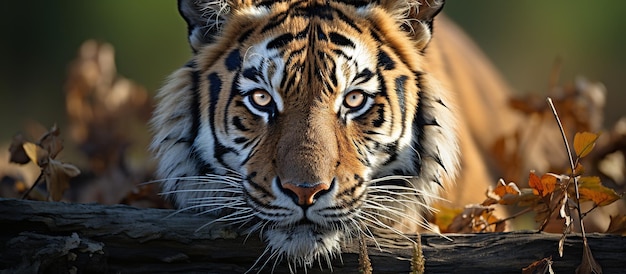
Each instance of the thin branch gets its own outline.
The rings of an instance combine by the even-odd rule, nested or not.
[[[23,200],[28,198],[28,196],[32,190],[36,187],[43,177],[43,170],[42,170],[37,178],[34,182],[32,186],[22,195],[21,199]]]
[[[576,208],[579,218],[579,223],[581,230],[581,234],[583,241],[584,245],[587,246],[587,240],[585,230],[584,228],[583,215],[581,211],[580,201],[580,197],[578,185],[578,178],[574,175],[575,169],[575,165],[567,138],[563,127],[554,105],[551,98],[548,96],[547,101],[550,107],[557,122],[564,142],[567,152],[571,168],[571,174],[568,184],[573,178],[576,196]],[[565,191],[567,196],[568,185],[566,186]],[[579,159],[577,159],[576,162],[577,164]]]
[[[515,214],[503,219],[498,220],[494,222],[488,224],[488,226],[484,228],[481,232],[485,232],[483,231],[488,227],[493,225],[497,225],[504,222],[514,219],[520,216],[532,211],[533,209],[529,207],[528,207],[523,210]]]

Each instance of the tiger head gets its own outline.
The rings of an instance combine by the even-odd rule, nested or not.
[[[387,229],[397,232],[414,231],[415,226],[424,224],[423,214],[445,180],[453,178],[457,168],[457,145],[452,107],[444,91],[430,75],[423,56],[431,36],[433,18],[444,4],[438,1],[346,1],[322,0],[300,1],[232,1],[180,0],[179,9],[187,23],[193,56],[187,65],[175,72],[159,94],[159,102],[152,121],[154,132],[152,148],[159,161],[158,172],[163,179],[164,192],[182,209],[195,209],[214,216],[215,221],[247,226],[252,231],[259,231],[269,246],[264,255],[276,259],[286,259],[294,265],[309,266],[316,259],[328,259],[340,252],[340,242],[357,235],[373,236],[374,230]]]

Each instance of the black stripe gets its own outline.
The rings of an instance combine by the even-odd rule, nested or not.
[[[372,126],[378,128],[382,126],[385,121],[385,113],[384,104],[377,104],[376,106],[378,107],[376,111],[376,112],[378,115],[378,117],[372,121]]]
[[[191,81],[192,83],[190,93],[191,91],[192,100],[190,108],[191,113],[192,117],[192,125],[190,131],[190,141],[194,142],[197,137],[200,126],[200,119],[201,115],[199,105],[200,107],[199,90],[199,71],[193,70],[191,73]]]
[[[332,52],[334,53],[338,56],[344,57],[345,59],[349,60],[353,59],[341,50],[339,49],[333,49]]]
[[[228,70],[232,72],[239,69],[241,65],[242,61],[242,59],[240,53],[238,49],[235,49],[229,53],[225,60],[225,65]]]
[[[255,28],[250,28],[241,34],[238,39],[238,42],[241,43],[245,42],[251,35],[254,32]]]
[[[264,34],[269,31],[272,30],[283,23],[287,17],[288,16],[288,12],[282,12],[269,19],[269,23],[264,26],[261,30],[260,34]]]
[[[245,137],[238,137],[234,139],[233,142],[239,144],[241,144],[249,141],[249,139]]]
[[[261,72],[254,67],[249,67],[251,68],[244,69],[241,75],[246,78],[253,81],[260,81],[261,78],[262,80],[262,76]]]
[[[268,49],[277,49],[282,47],[286,45],[295,39],[295,38],[291,33],[288,33],[281,35],[274,39],[269,42],[266,47]]]
[[[339,10],[335,10],[335,11],[338,15],[339,19],[359,33],[362,33],[362,30],[355,24],[353,19],[347,16],[342,12]]]
[[[325,41],[329,39],[328,38],[324,32],[320,25],[318,25],[316,30],[317,34],[317,39],[321,41]]]
[[[406,81],[408,77],[404,75],[400,76],[395,79],[395,92],[396,92],[401,113],[401,119],[403,127],[404,128],[404,122],[406,117],[405,87]],[[402,132],[404,132],[404,129],[403,130]]]
[[[349,39],[343,35],[336,32],[330,32],[328,35],[332,43],[342,46],[347,46],[353,48],[355,48],[355,44]]]
[[[373,78],[374,74],[373,72],[366,68],[367,69],[365,69],[357,74],[354,78],[354,84],[357,85],[364,83],[368,81],[372,78]]]
[[[383,50],[379,50],[377,56],[377,67],[381,67],[385,70],[391,70],[395,69],[395,63],[387,53]]]
[[[251,180],[251,178],[248,178],[247,180],[250,185],[253,188],[257,191],[262,193],[263,194],[261,198],[265,198],[269,197],[270,198],[275,199],[275,197],[271,192],[267,191],[267,190]],[[263,205],[255,198],[248,194],[250,198],[251,198],[256,202],[261,205]],[[279,208],[281,207],[276,207]]]
[[[364,7],[370,4],[373,1],[365,0],[343,0],[338,2],[353,6],[357,8]]]
[[[198,155],[197,150],[195,146],[195,141],[199,133],[201,115],[200,110],[200,99],[199,80],[200,74],[198,70],[193,70],[190,75],[192,84],[189,92],[191,92],[192,100],[190,108],[192,119],[192,125],[190,129],[190,136],[187,141],[192,144],[191,151],[189,157],[193,159],[196,166],[196,170],[200,173],[194,175],[205,174],[209,174],[214,172],[213,168],[211,164],[206,162]],[[195,68],[196,65],[194,61],[187,64],[188,65]]]
[[[241,118],[238,116],[234,116],[232,120],[233,125],[239,130],[244,132],[250,130],[244,125],[243,124]]]
[[[224,154],[231,153],[238,154],[234,149],[226,147],[221,143],[217,137],[215,125],[216,123],[215,118],[215,114],[217,110],[217,103],[220,99],[220,95],[222,87],[222,82],[217,73],[212,73],[207,76],[209,83],[209,92],[210,96],[209,103],[209,121],[214,142],[214,153],[215,157],[219,163],[226,167],[230,167],[224,162],[223,158]]]
[[[389,157],[385,162],[383,165],[388,165],[393,162],[397,160],[398,152],[398,141],[394,141],[394,142],[387,144],[383,146],[383,151],[389,155]]]

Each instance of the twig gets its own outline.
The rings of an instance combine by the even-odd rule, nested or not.
[[[22,195],[21,199],[23,200],[28,198],[28,196],[30,193],[37,185],[42,178],[43,176],[43,169],[40,174],[34,182],[32,186]]]
[[[527,213],[533,210],[533,209],[529,207],[515,214],[503,219],[498,220],[494,222],[488,224],[481,232],[484,232],[485,229],[490,226],[495,225],[511,220]]]

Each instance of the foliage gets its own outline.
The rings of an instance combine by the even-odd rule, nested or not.
[[[69,186],[69,178],[79,176],[80,170],[74,165],[62,162],[55,159],[63,148],[62,141],[59,137],[60,131],[56,126],[54,126],[35,143],[28,141],[21,135],[15,136],[9,150],[11,154],[10,161],[14,163],[21,164],[35,163],[41,169],[41,173],[29,190],[25,192],[23,197],[26,197],[37,184],[43,180],[46,184],[48,192],[48,200],[57,201],[61,200],[64,192]]]

